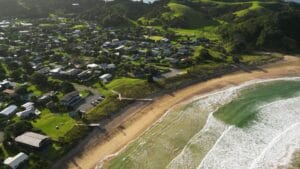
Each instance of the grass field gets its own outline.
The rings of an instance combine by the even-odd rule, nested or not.
[[[67,113],[60,114],[56,114],[49,112],[51,111],[47,109],[43,109],[39,119],[32,121],[32,125],[36,128],[41,130],[43,132],[49,136],[54,140],[58,140],[59,137],[63,137],[67,132],[73,128],[76,123],[76,121],[70,117]],[[56,129],[56,127],[57,126],[60,128]]]
[[[28,87],[27,90],[33,92],[33,94],[37,97],[38,97],[42,96],[43,92],[38,89],[36,85],[32,85]]]
[[[159,36],[151,36],[148,38],[155,41],[159,41],[165,37]]]
[[[234,13],[236,16],[241,17],[246,15],[251,11],[253,11],[258,10],[264,8],[261,6],[261,2],[255,1],[254,1],[250,7],[246,9],[238,11]]]
[[[100,93],[105,95],[106,97],[105,99],[92,110],[88,113],[88,120],[95,121],[112,114],[116,113],[122,108],[129,104],[131,102],[125,101],[120,101],[118,100],[116,95],[111,92],[111,90],[114,90],[121,93],[124,97],[140,98],[148,95],[157,91],[159,89],[154,85],[149,83],[145,80],[130,78],[120,78],[114,80],[108,84],[103,87],[102,87],[98,84],[93,85],[98,89]]]
[[[205,17],[202,13],[191,8],[185,5],[171,2],[168,5],[170,12],[166,12],[162,15],[166,20],[170,20],[170,21],[178,19],[178,18],[184,21],[184,26],[187,28],[200,28],[205,26],[212,25],[216,24],[216,22],[212,20]]]

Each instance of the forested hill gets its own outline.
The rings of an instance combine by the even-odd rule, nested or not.
[[[102,3],[102,1],[98,0],[43,0],[0,0],[0,17],[2,18],[13,17],[43,17],[48,16],[49,13],[59,13],[63,14],[70,13],[79,13],[94,7],[96,5],[94,4]],[[75,5],[80,3],[80,6]]]
[[[300,5],[295,3],[288,3],[277,0],[262,0],[258,1],[244,0],[161,0],[151,4],[147,4],[140,2],[135,2],[128,0],[116,0],[112,2],[105,2],[101,0],[4,0],[0,0],[0,15],[1,19],[10,17],[27,18],[46,17],[50,14],[65,15],[93,21],[105,27],[148,26],[154,26],[165,30],[180,29],[207,31],[218,35],[219,40],[223,41],[229,51],[238,52],[249,50],[274,50],[295,51],[300,48]]]

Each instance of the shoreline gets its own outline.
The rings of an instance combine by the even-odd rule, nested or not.
[[[239,71],[209,80],[191,85],[168,94],[164,94],[160,96],[153,102],[145,104],[141,103],[137,103],[125,109],[124,113],[112,120],[105,128],[109,134],[103,134],[98,130],[94,130],[75,147],[71,152],[64,156],[58,165],[61,168],[79,168],[86,169],[93,168],[101,161],[107,162],[112,155],[119,152],[148,129],[163,116],[164,116],[169,109],[185,104],[196,96],[202,95],[228,87],[238,85],[244,82],[256,79],[264,79],[291,76],[300,76],[300,58],[289,56],[285,56],[284,60],[261,67],[263,70],[255,70],[251,72],[245,72]]]

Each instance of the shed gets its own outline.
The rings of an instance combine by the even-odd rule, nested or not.
[[[13,157],[8,157],[4,162],[5,165],[9,166],[13,169],[15,169],[22,163],[28,159],[28,155],[24,154],[26,153],[21,152],[20,153]]]
[[[40,148],[48,142],[51,139],[47,136],[32,132],[27,132],[15,138],[15,140],[16,142],[24,144],[32,147],[39,148]]]

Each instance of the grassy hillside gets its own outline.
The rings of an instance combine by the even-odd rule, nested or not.
[[[263,8],[261,5],[261,3],[257,1],[254,1],[250,7],[239,11],[234,12],[234,14],[238,16],[239,17],[245,16],[247,14],[252,11],[259,10]]]
[[[182,4],[172,2],[167,5],[167,6],[170,11],[166,12],[162,14],[162,18],[168,22],[172,25],[179,27],[186,28],[197,28],[209,25],[217,24],[212,19],[206,16],[202,13],[199,11],[197,11],[190,7]]]
[[[229,52],[241,52],[247,50],[269,50],[292,51],[299,49],[300,43],[299,32],[300,4],[290,4],[277,0],[255,0],[257,1],[246,0],[161,0],[151,4],[146,4],[129,0],[117,0],[105,3],[98,0],[78,0],[79,7],[72,6],[73,0],[59,1],[61,0],[0,0],[0,16],[4,17],[45,17],[52,13],[58,14],[59,16],[72,13],[75,17],[95,21],[105,27],[152,26],[157,28],[175,32],[176,34],[222,40]]]

